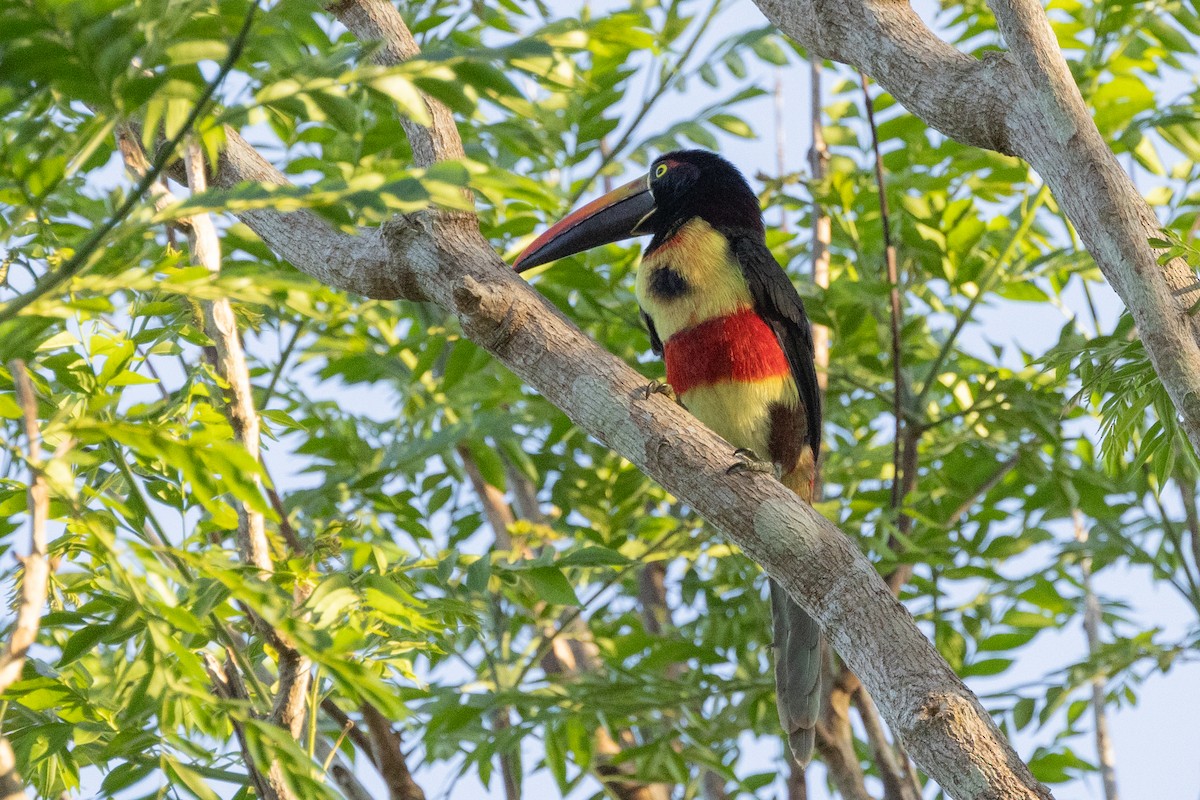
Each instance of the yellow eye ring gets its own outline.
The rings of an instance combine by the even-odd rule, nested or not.
[[[667,164],[659,164],[656,168],[654,174],[655,178],[660,178],[665,175],[668,170]]]

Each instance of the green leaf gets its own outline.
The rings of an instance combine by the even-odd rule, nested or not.
[[[530,568],[524,573],[531,584],[536,595],[543,601],[556,605],[579,606],[580,602],[573,588],[559,568],[552,566]]]

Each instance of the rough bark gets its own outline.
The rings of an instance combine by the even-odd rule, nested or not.
[[[1200,453],[1200,321],[1185,312],[1200,298],[1194,273],[1181,258],[1160,265],[1148,239],[1159,236],[1161,226],[1097,129],[1063,59],[1043,9],[1036,0],[988,0],[1010,52],[989,52],[982,60],[959,51],[933,34],[908,3],[890,0],[754,0],[771,22],[814,54],[858,67],[878,82],[902,104],[933,127],[960,142],[1025,158],[1050,187],[1103,274],[1130,310],[1157,373],[1174,402],[1192,446]]]

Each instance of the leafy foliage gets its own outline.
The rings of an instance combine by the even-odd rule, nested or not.
[[[213,797],[253,791],[233,730],[243,729],[255,764],[281,763],[300,797],[336,796],[318,740],[352,762],[371,763],[320,707],[374,707],[399,725],[421,775],[453,773],[496,787],[503,764],[589,797],[606,758],[639,780],[682,785],[694,797],[704,767],[745,797],[762,796],[775,777],[761,750],[779,747],[760,572],[674,498],[581,432],[429,306],[355,298],[315,283],[265,247],[231,212],[308,209],[345,231],[433,205],[459,208],[471,188],[485,236],[509,257],[580,198],[671,148],[769,142],[764,76],[799,69],[803,54],[770,30],[744,25],[748,3],[716,0],[582,4],[573,17],[536,0],[473,3],[426,0],[403,5],[423,56],[385,69],[316,2],[280,3],[259,11],[245,50],[194,128],[212,159],[221,152],[227,124],[260,146],[299,188],[218,187],[161,210],[142,201],[58,291],[43,284],[129,196],[113,131],[134,121],[149,152],[180,130],[252,8],[245,0],[52,3],[10,0],[0,14],[0,222],[6,296],[37,295],[19,314],[0,312],[0,356],[28,360],[37,390],[56,523],[51,607],[23,678],[4,696],[3,729],[39,795]],[[1009,731],[1040,729],[1031,765],[1042,781],[1074,781],[1094,768],[1083,752],[1084,686],[1105,675],[1111,703],[1134,702],[1139,682],[1196,650],[1200,624],[1196,464],[1129,321],[1092,311],[1099,275],[1046,190],[1022,162],[948,142],[881,96],[876,102],[892,219],[882,220],[856,75],[835,68],[825,133],[832,149],[828,177],[758,175],[773,251],[794,277],[816,322],[832,328],[822,511],[858,540],[885,573],[900,562],[916,565],[904,599],[961,675],[1002,687],[988,702]],[[1055,27],[1102,131],[1147,181],[1165,227],[1163,246],[1189,249],[1197,218],[1200,126],[1194,90],[1164,102],[1179,74],[1195,68],[1196,15],[1185,3],[1056,3]],[[1098,570],[1131,566],[1176,589],[1198,616],[1182,638],[1143,628],[1117,597],[1104,599],[1106,646],[1029,685],[1003,681],[1019,660],[1082,613],[1081,558]],[[660,378],[631,299],[637,246],[609,245],[535,276],[538,289],[614,354]],[[235,442],[199,308],[219,296],[235,303],[263,424],[265,457],[259,465]],[[893,387],[882,227],[895,236],[903,277],[903,411],[918,434],[916,487],[904,504],[916,523],[901,539],[891,509]],[[306,735],[298,741],[266,721],[281,663],[255,618],[286,634],[315,665]],[[28,470],[13,397],[0,393],[6,459],[0,472],[0,537],[9,551],[21,538]],[[421,91],[446,103],[458,118],[466,160],[415,170],[402,121],[427,121]],[[188,264],[174,222],[203,210],[221,211],[224,260],[219,278]],[[266,514],[278,569],[266,576],[237,559],[238,505]],[[968,50],[1000,43],[983,2],[946,7],[938,22]],[[814,202],[832,217],[832,284],[824,290],[807,281]],[[1026,315],[1048,307],[1070,314],[1057,340],[1029,350],[1003,342]],[[228,653],[249,683],[249,702],[218,696],[205,664]],[[1074,511],[1087,518],[1087,543],[1073,536]],[[516,515],[493,527],[499,496]],[[665,574],[665,601],[646,589]]]

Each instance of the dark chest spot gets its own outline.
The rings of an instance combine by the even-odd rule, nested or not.
[[[648,277],[647,286],[650,295],[656,299],[663,300],[674,300],[686,295],[691,292],[691,286],[680,272],[669,266],[664,265],[653,270]]]

